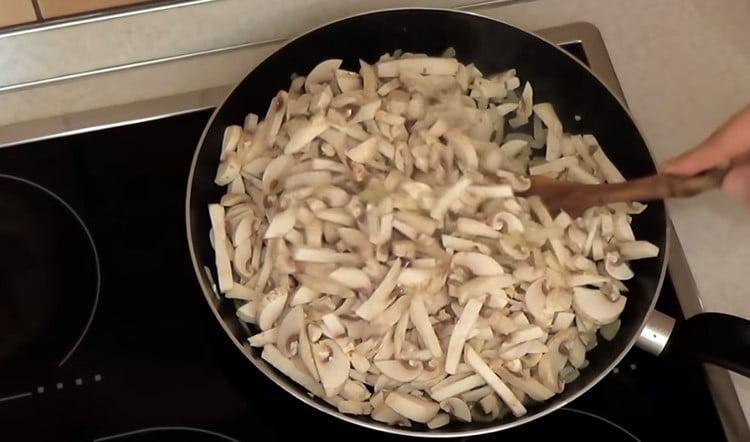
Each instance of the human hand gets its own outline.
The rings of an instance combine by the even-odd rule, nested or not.
[[[750,207],[750,104],[735,115],[726,123],[709,136],[706,140],[693,149],[678,156],[666,162],[663,167],[664,172],[671,174],[691,176],[710,168],[722,166],[729,166],[729,170],[723,181],[722,186],[725,190],[740,197]]]

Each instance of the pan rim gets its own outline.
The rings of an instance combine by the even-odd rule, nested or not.
[[[203,270],[196,256],[191,231],[191,204],[192,188],[196,167],[206,136],[216,117],[228,100],[251,73],[272,56],[294,42],[330,25],[363,16],[402,11],[423,11],[461,14],[502,24],[543,42],[559,51],[586,70],[591,77],[600,83],[615,100],[630,119],[639,135],[642,139],[653,164],[656,164],[653,153],[642,131],[630,111],[621,98],[584,63],[554,43],[534,33],[507,22],[471,11],[455,9],[428,7],[397,7],[379,9],[349,15],[331,20],[289,39],[275,50],[264,57],[235,84],[216,108],[207,122],[196,147],[191,163],[188,177],[185,206],[186,230],[189,251],[195,274],[205,298],[218,322],[235,345],[256,368],[282,389],[304,403],[331,416],[362,427],[397,435],[416,437],[435,438],[465,437],[489,434],[517,427],[547,415],[569,404],[592,388],[611,372],[631,350],[655,308],[666,276],[671,244],[671,226],[668,209],[664,204],[665,220],[665,240],[662,252],[662,267],[657,283],[654,295],[637,331],[610,364],[585,385],[581,387],[565,400],[511,421],[476,429],[455,431],[415,431],[389,425],[372,420],[364,421],[340,412],[330,406],[325,406],[289,385],[292,381],[279,373],[266,363],[262,363],[234,336],[211,300],[211,296],[218,296],[213,288],[209,286],[201,275]]]

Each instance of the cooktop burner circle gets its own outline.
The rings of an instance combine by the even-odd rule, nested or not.
[[[0,175],[0,364],[5,374],[0,382],[0,393],[5,382],[12,384],[15,378],[28,380],[36,375],[47,375],[50,370],[63,365],[77,348],[87,331],[97,306],[100,286],[100,272],[98,256],[92,236],[78,214],[60,197],[45,187],[25,179],[8,175]]]
[[[561,409],[527,425],[523,425],[510,431],[510,434],[526,437],[530,440],[542,440],[551,438],[558,442],[577,442],[581,440],[605,440],[609,442],[640,442],[639,438],[617,423],[609,419],[589,411],[568,407]]]
[[[205,429],[190,427],[151,427],[104,437],[94,439],[94,442],[114,441],[141,442],[152,441],[157,442],[167,440],[178,440],[184,442],[212,442],[239,442],[238,440],[226,435]]]

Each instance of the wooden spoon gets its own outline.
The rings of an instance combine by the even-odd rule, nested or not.
[[[531,187],[523,196],[539,196],[553,215],[563,210],[572,216],[580,216],[587,208],[620,202],[637,201],[642,202],[677,197],[689,197],[715,188],[720,187],[727,169],[710,169],[695,176],[680,176],[664,174],[657,174],[620,183],[606,184],[584,184],[567,181],[561,181],[539,175],[531,177]]]

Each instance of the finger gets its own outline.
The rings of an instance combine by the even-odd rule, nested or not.
[[[695,148],[664,164],[664,172],[683,175],[692,175],[712,167],[727,164],[734,158],[750,151],[750,105],[729,120],[726,124],[715,132],[705,141]]]

